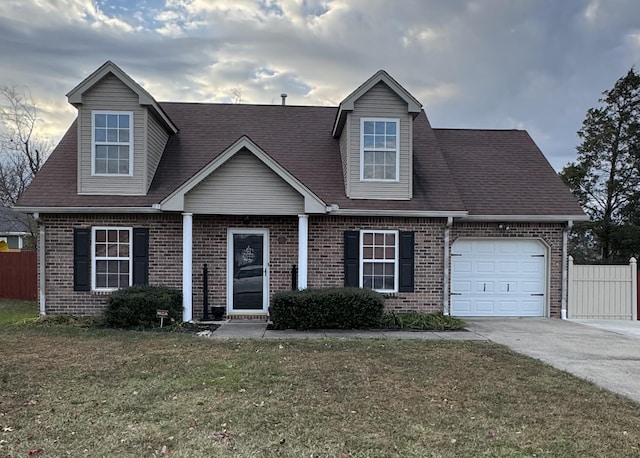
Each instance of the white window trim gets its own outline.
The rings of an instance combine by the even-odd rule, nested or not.
[[[91,250],[91,258],[92,256],[91,265],[91,284],[92,291],[101,292],[108,292],[117,290],[119,288],[100,288],[96,287],[96,231],[101,230],[119,230],[117,231],[125,230],[129,230],[129,286],[133,285],[133,227],[124,227],[104,226],[102,227],[92,227]],[[123,260],[126,258],[112,257],[108,257],[107,260],[116,260],[118,259]]]
[[[400,172],[399,168],[400,166],[400,118],[369,118],[360,118],[360,181],[367,182],[399,182]],[[364,125],[365,121],[371,121],[396,122],[396,146],[395,150],[396,154],[396,179],[376,179],[372,178],[370,179],[364,178]],[[393,151],[388,149],[374,149],[377,151]]]
[[[363,258],[363,242],[365,233],[381,234],[395,234],[395,249],[394,272],[394,290],[386,289],[373,289],[380,293],[397,293],[399,286],[399,230],[380,230],[368,229],[366,230],[360,230],[359,233],[359,287],[363,289],[364,265],[365,261]]]
[[[118,176],[122,177],[129,176],[133,176],[134,162],[133,164],[134,155],[133,153],[134,149],[134,117],[132,111],[98,110],[91,110],[91,176],[102,176],[111,177]],[[129,163],[129,173],[125,174],[117,173],[95,173],[95,149],[96,145],[95,136],[95,114],[118,115],[129,115]]]

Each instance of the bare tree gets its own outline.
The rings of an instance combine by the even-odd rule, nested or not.
[[[52,147],[52,142],[47,139],[38,138],[34,132],[38,120],[36,106],[27,87],[22,90],[15,87],[1,87],[0,92],[0,206],[11,206],[15,203],[42,166]]]
[[[234,104],[238,104],[242,103],[242,88],[240,87],[235,87],[231,89],[231,93],[232,99]]]

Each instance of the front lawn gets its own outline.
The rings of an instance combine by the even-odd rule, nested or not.
[[[196,457],[221,456],[299,457],[550,456],[638,456],[640,452],[640,406],[534,360],[516,354],[499,345],[483,342],[364,340],[222,341],[198,338],[184,333],[131,332],[66,326],[20,325],[0,328],[0,456],[103,456],[136,457],[143,456]]]
[[[39,312],[37,303],[33,301],[29,301],[10,299],[0,299],[0,325],[11,324],[28,321],[38,317]]]

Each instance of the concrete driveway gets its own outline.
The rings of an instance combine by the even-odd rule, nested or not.
[[[627,397],[640,403],[640,332],[615,332],[615,326],[610,326],[613,330],[606,330],[606,323],[599,322],[600,327],[575,322],[544,318],[465,318],[470,330],[497,343],[505,345],[515,351],[543,361],[555,367],[592,382],[599,386]]]

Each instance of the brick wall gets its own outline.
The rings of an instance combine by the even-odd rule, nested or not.
[[[108,226],[145,227],[150,229],[149,252],[149,280],[151,284],[162,284],[180,288],[182,275],[182,216],[178,214],[146,215],[42,215],[46,228],[46,277],[47,313],[95,315],[103,312],[106,295],[73,291],[73,227]],[[308,287],[342,286],[344,282],[343,247],[344,230],[383,229],[415,231],[415,292],[390,294],[386,299],[387,309],[401,311],[411,310],[440,311],[443,303],[444,219],[405,218],[309,216],[309,242]],[[193,315],[197,320],[203,316],[202,267],[207,262],[209,270],[210,305],[227,305],[227,228],[265,228],[269,230],[270,250],[270,294],[291,288],[291,266],[298,263],[298,218],[294,216],[278,217],[243,217],[194,215],[193,223]],[[459,237],[516,237],[539,238],[550,247],[550,303],[552,316],[559,316],[561,293],[562,224],[546,224],[507,223],[510,229],[501,233],[497,223],[456,223],[451,229],[451,244]]]
[[[161,284],[174,287],[181,287],[182,271],[182,215],[164,214],[160,215],[64,215],[47,214],[41,216],[46,228],[45,238],[46,286],[46,314],[98,315],[103,312],[107,295],[90,292],[73,291],[73,229],[80,227],[107,226],[138,227],[149,228],[149,280],[151,284]]]
[[[390,310],[403,311],[413,310],[432,311],[442,310],[444,246],[443,235],[446,220],[440,219],[404,218],[385,218],[377,217],[355,218],[323,216],[309,218],[309,263],[308,287],[344,286],[343,243],[344,231],[373,229],[382,230],[402,230],[415,232],[415,291],[411,293],[397,293],[386,297],[386,308]]]

